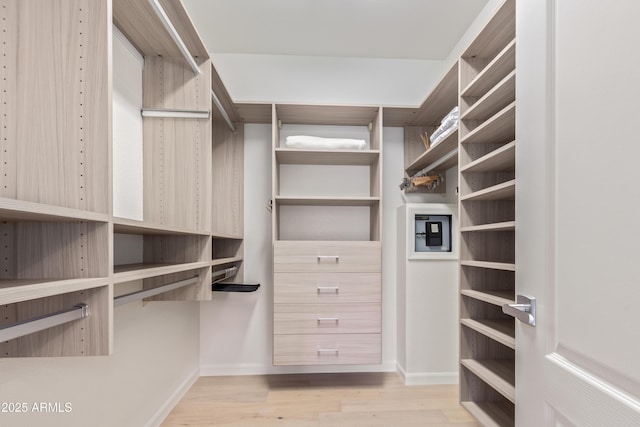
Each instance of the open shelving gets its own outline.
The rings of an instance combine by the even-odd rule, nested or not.
[[[0,357],[109,355],[112,351],[113,295],[130,288],[153,289],[168,283],[190,281],[189,285],[152,298],[170,300],[211,300],[211,270],[217,266],[240,266],[242,262],[242,165],[244,133],[237,112],[180,0],[145,2],[130,0],[95,0],[82,5],[37,1],[37,6],[17,1],[10,2],[12,12],[6,15],[5,55],[0,58],[0,75],[4,81],[0,114],[4,137],[0,142],[0,171],[4,177],[0,190],[0,228],[3,243],[0,247],[0,325],[9,340],[0,344]],[[140,220],[113,217],[113,201],[124,199],[113,184],[114,165],[123,160],[113,148],[114,125],[112,121],[113,61],[112,26],[122,42],[144,58],[141,74],[141,117],[143,156],[139,159],[144,191],[139,192]],[[70,312],[83,311],[79,318],[34,333],[22,326]],[[175,111],[196,110],[203,113],[200,120],[174,116]],[[65,18],[65,28],[62,32],[55,17]],[[47,63],[61,72],[55,75],[41,63]],[[121,256],[121,251],[134,254],[130,259]],[[145,114],[152,108],[156,117]],[[197,275],[197,284],[189,280]]]
[[[501,309],[504,304],[513,304],[515,300],[515,235],[517,228],[515,208],[516,187],[515,92],[516,73],[515,66],[515,0],[506,0],[460,58],[460,91],[459,166],[461,253],[460,264],[460,397],[462,405],[484,425],[495,426],[510,426],[514,424],[515,402],[515,324],[513,318],[504,314]]]

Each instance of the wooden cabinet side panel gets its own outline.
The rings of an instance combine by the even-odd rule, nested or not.
[[[108,49],[110,42],[110,11],[107,0],[43,1],[7,1],[3,3],[8,22],[3,29],[3,41],[7,41],[2,62],[8,61],[3,76],[7,93],[2,96],[4,108],[10,118],[8,133],[3,133],[3,147],[8,151],[3,156],[8,163],[4,172],[13,177],[4,181],[0,195],[9,197],[46,204],[105,213],[109,211],[109,154],[111,106],[110,69]]]
[[[212,150],[213,163],[212,172],[213,176],[212,183],[213,190],[212,199],[212,231],[214,235],[227,235],[240,238],[243,234],[244,213],[243,206],[244,182],[244,124],[236,124],[237,132],[233,133],[225,123],[214,121],[213,127]]]

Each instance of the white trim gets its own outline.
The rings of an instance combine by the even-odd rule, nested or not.
[[[408,373],[399,365],[396,366],[397,370],[405,385],[409,386],[416,385],[432,385],[455,384],[459,384],[459,374],[457,371],[453,372],[432,372],[412,373]]]
[[[375,372],[396,372],[396,362],[386,362],[380,365],[339,365],[333,366],[329,365],[323,366],[277,366],[258,364],[213,364],[201,366],[200,372],[201,376],[225,376],[289,374],[335,373],[352,373]]]
[[[199,379],[200,375],[199,369],[195,369],[175,390],[164,403],[156,412],[145,425],[145,427],[158,427],[160,425],[198,379]]]

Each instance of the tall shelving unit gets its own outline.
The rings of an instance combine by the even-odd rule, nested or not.
[[[56,3],[43,1],[37,3],[14,0],[2,0],[0,4],[3,53],[0,57],[0,84],[2,88],[0,107],[0,184],[0,327],[85,304],[92,310],[90,316],[39,332],[0,343],[0,357],[105,355],[111,351],[111,289],[109,285],[109,228],[111,203],[110,122],[111,95],[109,53],[110,38],[109,5],[107,0]],[[41,64],[55,64],[55,72]]]
[[[273,105],[273,207],[274,269],[274,365],[378,364],[381,360],[381,195],[382,143],[382,110],[378,107],[292,105]],[[286,136],[297,133],[329,137],[361,137],[368,142],[365,150],[286,149],[283,142]],[[314,223],[311,231],[306,225]]]
[[[109,355],[112,351],[114,307],[139,297],[148,300],[208,300],[212,298],[212,269],[237,266],[236,280],[242,279],[242,196],[243,128],[235,108],[180,0],[139,1],[129,0],[85,0],[69,2],[2,0],[0,6],[2,37],[0,68],[2,137],[0,141],[0,331],[0,357]],[[144,155],[139,166],[143,172],[143,219],[113,217],[113,194],[112,103],[112,25],[116,26],[144,59],[142,117]],[[139,263],[121,264],[118,254],[130,235],[140,244]],[[225,121],[211,103],[214,98],[224,106]],[[155,9],[160,8],[172,25],[166,26]],[[175,117],[187,109],[201,117]],[[144,114],[152,109],[156,118]]]
[[[507,0],[461,56],[459,74],[460,93],[459,100],[461,119],[459,134],[459,186],[461,245],[460,262],[460,397],[462,405],[485,426],[510,426],[514,424],[515,400],[515,328],[514,319],[502,313],[501,306],[515,301],[515,156],[515,0]]]

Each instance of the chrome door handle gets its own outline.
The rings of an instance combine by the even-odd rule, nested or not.
[[[522,322],[531,326],[536,326],[536,298],[522,295],[517,295],[516,304],[503,304],[502,309],[503,313],[507,314],[514,317]]]

